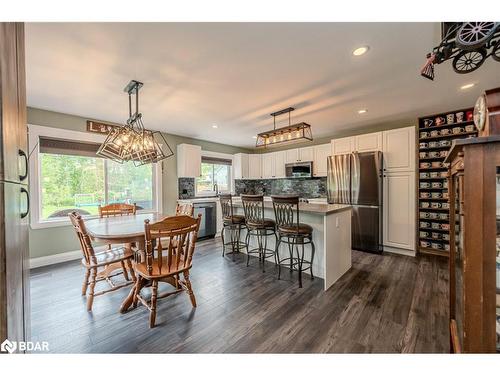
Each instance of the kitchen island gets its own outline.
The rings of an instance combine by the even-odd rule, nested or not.
[[[330,287],[346,272],[351,268],[351,206],[347,205],[343,205],[322,203],[301,203],[299,204],[300,212],[300,222],[305,223],[313,227],[313,239],[316,249],[313,264],[313,273],[315,277],[321,277],[324,281],[324,291]],[[274,212],[272,202],[267,196],[264,203],[265,218],[274,219]],[[233,200],[234,213],[243,215],[243,209],[241,201],[237,196]],[[279,251],[280,258],[285,258],[289,256],[288,245],[281,243]],[[275,236],[268,236],[268,248],[274,249],[275,245]],[[304,259],[310,259],[311,249],[311,245],[306,245]],[[256,239],[251,235],[250,249],[257,247]],[[267,260],[274,262],[274,258],[270,256]],[[246,233],[242,233],[243,238]]]

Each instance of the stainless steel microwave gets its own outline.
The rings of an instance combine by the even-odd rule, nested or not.
[[[312,162],[302,162],[298,163],[289,163],[285,165],[285,173],[287,178],[303,178],[312,177],[313,173],[312,168]]]

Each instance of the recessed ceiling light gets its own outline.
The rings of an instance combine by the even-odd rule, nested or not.
[[[256,136],[252,136],[253,139],[256,139],[258,137]]]
[[[218,125],[214,124],[213,123],[212,128],[217,129],[218,127]]]
[[[358,114],[362,114],[367,113],[367,109],[360,109],[359,111],[358,109]]]
[[[473,87],[476,85],[473,83],[468,83],[470,84],[466,84],[460,87],[461,90],[465,90]]]
[[[369,46],[362,46],[357,48],[351,53],[355,56],[360,56],[364,54],[369,51]]]

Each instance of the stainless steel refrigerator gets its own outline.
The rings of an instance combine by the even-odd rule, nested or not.
[[[328,171],[327,184],[328,202],[336,204],[348,204],[353,206],[352,213],[352,249],[379,253],[383,251],[382,238],[382,186],[383,182],[382,173],[382,152],[372,152],[354,153],[332,156],[328,157]]]
[[[0,23],[0,343],[7,338],[13,342],[25,341],[29,339],[29,261],[28,238],[28,218],[29,204],[28,179],[27,134],[24,58],[24,25],[20,23]]]

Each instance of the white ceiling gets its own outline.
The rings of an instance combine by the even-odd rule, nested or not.
[[[314,137],[320,138],[375,124],[412,119],[422,115],[473,105],[477,96],[485,89],[500,86],[500,64],[489,58],[478,71],[465,75],[454,74],[450,61],[437,66],[435,82],[419,77],[419,70],[425,61],[425,55],[439,40],[439,24],[434,23],[111,23],[28,23],[26,27],[27,89],[29,106],[109,121],[123,123],[128,116],[127,97],[122,90],[132,78],[146,83],[141,91],[141,109],[147,127],[174,134],[239,146],[252,147],[256,141],[251,136],[272,127],[271,112],[290,106],[296,107],[291,121],[304,121],[312,125]],[[352,57],[351,50],[361,45],[370,45],[370,51],[362,57]],[[463,92],[459,86],[475,81],[476,87]],[[363,108],[369,109],[365,115],[359,115],[357,111]]]

